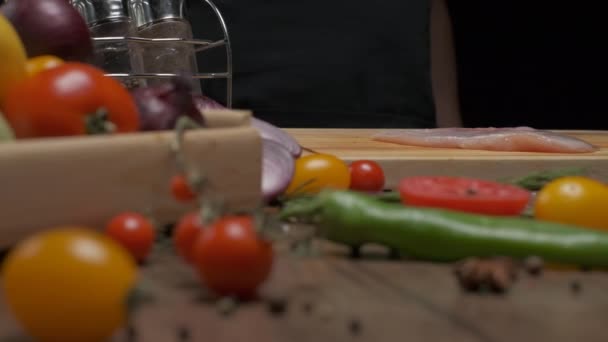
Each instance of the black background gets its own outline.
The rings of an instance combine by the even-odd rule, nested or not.
[[[608,31],[605,24],[606,12],[600,8],[601,1],[537,1],[521,0],[499,1],[465,0],[448,0],[453,21],[459,77],[460,97],[465,126],[506,126],[527,125],[539,128],[570,129],[608,129],[607,65],[608,61],[607,45]]]
[[[608,129],[608,98],[607,94],[608,32],[602,1],[586,0],[564,2],[540,0],[535,1],[523,0],[493,1],[475,0],[448,0],[453,25],[458,68],[461,109],[465,126],[474,127],[528,125],[536,128],[557,129]]]
[[[559,2],[514,0],[508,1],[452,0],[449,4],[454,23],[455,39],[459,72],[462,111],[466,126],[501,126],[528,125],[540,128],[608,129],[607,80],[606,65],[608,61],[605,10],[600,10],[600,1],[575,1]]]

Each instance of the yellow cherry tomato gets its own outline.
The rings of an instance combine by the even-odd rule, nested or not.
[[[20,38],[12,25],[4,15],[0,14],[0,106],[3,102],[8,90],[14,85],[26,77],[25,65],[27,58],[26,51]]]
[[[76,227],[67,227],[48,231],[32,236],[16,246],[7,257],[2,268],[2,286],[9,309],[25,331],[38,341],[61,341],[66,342],[85,341],[96,342],[105,340],[113,334],[116,329],[124,325],[127,313],[126,300],[136,281],[136,265],[126,250],[109,238],[91,229]]]
[[[49,55],[42,55],[44,56],[39,56],[28,59],[26,63],[26,70],[28,77],[31,77],[42,71],[56,67],[64,63],[63,60],[57,57]]]
[[[549,183],[538,193],[535,205],[535,217],[538,219],[576,225],[601,230],[608,230],[608,188],[605,184],[589,178],[577,176],[578,177],[566,177],[560,178]]]
[[[333,155],[323,154],[313,154],[299,158],[295,164],[295,172],[292,180],[286,192],[287,195],[291,195],[303,193],[317,193],[321,190],[326,188],[339,189],[348,189],[350,185],[350,171],[348,165],[343,161]]]

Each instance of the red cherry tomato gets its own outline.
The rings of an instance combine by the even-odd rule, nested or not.
[[[368,160],[360,160],[352,163],[350,166],[351,179],[350,188],[352,190],[368,192],[378,192],[384,190],[385,176],[382,167],[376,162]]]
[[[255,230],[253,218],[249,216],[230,216],[219,219],[209,229],[205,229],[199,236],[194,247],[194,257],[198,271],[205,285],[214,292],[221,295],[232,295],[243,298],[249,298],[255,295],[257,289],[269,276],[272,268],[273,260],[273,249],[271,243],[260,238]]]
[[[152,248],[156,234],[152,223],[147,218],[137,213],[127,212],[116,216],[106,225],[106,234],[126,248],[137,261],[141,262],[145,260]]]
[[[176,226],[173,235],[173,242],[176,250],[181,257],[188,263],[194,263],[193,252],[193,247],[195,242],[203,228],[200,218],[199,212],[193,212],[182,217]]]
[[[407,205],[427,207],[432,207],[490,215],[518,215],[524,210],[531,198],[531,192],[518,187],[495,182],[476,179],[456,177],[410,177],[402,180],[399,186],[402,202]]]
[[[171,185],[171,192],[173,196],[177,201],[184,202],[190,202],[196,198],[196,194],[191,189],[185,176],[181,175],[176,175],[172,177],[170,187]]]

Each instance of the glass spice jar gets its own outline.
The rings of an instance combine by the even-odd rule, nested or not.
[[[128,13],[128,0],[70,0],[71,4],[81,13],[89,27],[92,37],[136,37],[136,28]],[[95,50],[94,65],[110,74],[143,73],[143,62],[141,52],[141,47],[137,43],[120,40],[122,41],[95,42]],[[132,88],[145,85],[145,80],[121,77],[117,79],[128,88]]]
[[[192,27],[186,17],[184,0],[129,0],[129,10],[137,28],[138,36],[144,38],[170,38],[193,39]],[[186,76],[192,76],[198,73],[195,48],[192,44],[173,42],[161,42],[159,43],[147,43],[143,52],[143,65],[145,73],[165,73],[178,74]],[[202,93],[199,79],[191,79],[193,92],[197,94]],[[149,84],[163,82],[163,79],[150,79]]]

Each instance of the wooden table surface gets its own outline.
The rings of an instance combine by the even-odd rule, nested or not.
[[[240,306],[231,316],[222,316],[214,305],[200,301],[202,292],[192,271],[174,258],[167,255],[156,257],[143,271],[153,298],[135,317],[136,341],[157,342],[177,342],[177,330],[186,326],[192,341],[237,342],[268,341],[316,342],[321,341],[390,341],[517,342],[531,341],[571,342],[577,340],[588,342],[606,342],[605,316],[608,311],[608,275],[594,272],[566,272],[548,271],[538,277],[522,274],[512,290],[505,295],[482,295],[465,293],[459,288],[449,266],[368,257],[357,261],[346,259],[339,248],[330,245],[316,249],[326,253],[322,256],[280,258],[275,267],[272,278],[261,292],[267,297],[279,294],[288,298],[284,315],[272,315],[264,301],[258,301]],[[0,297],[0,341],[23,342],[28,341],[8,314]],[[121,330],[112,341],[116,342],[129,341]],[[580,284],[580,292],[572,291],[574,282]]]
[[[521,274],[513,289],[504,296],[471,294],[463,292],[459,287],[450,266],[381,258],[366,258],[356,261],[346,258],[339,247],[319,243],[317,256],[305,258],[281,257],[275,266],[272,278],[265,287],[263,293],[273,295],[282,294],[289,298],[286,314],[278,316],[270,314],[264,300],[243,305],[229,317],[221,316],[212,304],[200,302],[201,289],[193,273],[166,251],[155,256],[143,270],[144,277],[150,282],[154,300],[143,307],[135,317],[136,341],[157,342],[179,341],[176,335],[179,327],[188,327],[192,341],[234,342],[267,341],[317,342],[322,341],[412,341],[493,342],[534,341],[569,342],[573,341],[604,342],[608,337],[604,323],[608,312],[608,276],[602,272],[548,271],[537,277]],[[348,160],[364,158],[374,159],[383,163],[392,182],[402,176],[439,170],[443,173],[491,177],[515,176],[529,171],[550,167],[586,166],[602,178],[608,174],[608,138],[605,132],[574,133],[602,147],[599,152],[581,155],[522,154],[413,148],[369,141],[372,130],[289,130],[303,145],[314,150],[335,154]],[[0,296],[0,341],[28,341],[10,316]],[[124,332],[119,332],[113,341],[127,341]],[[580,284],[580,291],[574,291],[572,284]]]
[[[608,182],[608,131],[561,131],[561,132],[584,140],[598,147],[597,152],[580,154],[532,153],[484,151],[457,149],[425,148],[374,141],[370,137],[381,130],[375,129],[291,129],[286,130],[295,137],[301,145],[314,151],[333,154],[345,160],[370,159],[378,161],[384,168],[389,186],[393,186],[404,176],[436,174],[490,178],[514,177],[544,169],[571,167],[583,167],[588,169],[590,174]]]

